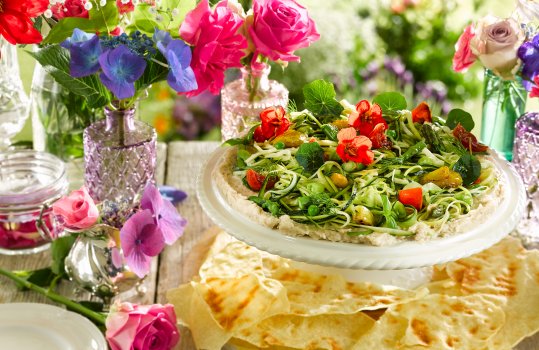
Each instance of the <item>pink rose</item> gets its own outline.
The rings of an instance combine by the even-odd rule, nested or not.
[[[474,30],[472,25],[468,25],[465,29],[463,33],[459,38],[455,46],[456,51],[453,60],[453,70],[457,72],[464,72],[476,61],[477,57],[473,53],[469,43],[474,36]]]
[[[74,191],[68,196],[60,199],[52,205],[53,214],[62,218],[64,223],[67,227],[79,229],[87,228],[95,224],[99,216],[99,212],[93,200],[88,193],[84,186],[80,190]]]
[[[299,57],[294,55],[294,51],[301,48],[307,47],[321,37],[316,30],[314,21],[309,17],[306,9],[293,0],[254,0],[253,9],[253,20],[252,24],[249,28],[249,33],[255,47],[255,52],[263,55],[274,61],[299,61]]]
[[[471,38],[470,42],[470,46],[474,55],[477,56],[485,68],[489,69],[499,76],[505,79],[514,79],[514,74],[518,67],[518,62],[517,51],[525,38],[525,34],[523,30],[515,20],[511,19],[501,19],[491,16],[487,16],[479,21],[475,27],[475,31],[476,35]]]
[[[241,67],[241,59],[245,54],[242,49],[247,48],[247,40],[239,32],[244,22],[242,17],[233,6],[228,6],[228,1],[220,1],[213,11],[209,8],[208,0],[202,0],[195,9],[188,13],[180,29],[180,37],[194,47],[191,63],[198,85],[198,89],[185,93],[189,97],[196,96],[207,89],[214,94],[219,94],[220,90],[224,84],[224,71],[231,67]]]
[[[138,305],[125,302],[124,303],[114,304],[106,320],[106,338],[112,350],[166,350],[171,349],[178,343],[180,336],[176,324],[176,317],[172,304],[162,305],[157,304],[151,305]]]
[[[89,18],[88,11],[84,7],[86,0],[65,0],[65,2],[61,3],[60,2],[51,7],[51,10],[55,18],[60,19],[67,17],[74,17]]]

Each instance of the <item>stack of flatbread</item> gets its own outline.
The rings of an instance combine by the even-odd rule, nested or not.
[[[525,251],[517,239],[507,238],[491,248],[471,257],[435,267],[431,283],[414,290],[410,290],[367,283],[351,283],[336,275],[322,275],[297,269],[289,260],[260,251],[222,233],[218,235],[196,279],[168,292],[167,298],[173,304],[179,321],[190,329],[198,349],[218,350],[228,342],[242,349],[325,349],[386,350],[407,349],[510,350],[524,338],[539,330],[539,251]]]

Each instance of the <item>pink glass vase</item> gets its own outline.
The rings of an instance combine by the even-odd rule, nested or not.
[[[256,71],[244,68],[241,69],[242,77],[225,85],[221,92],[222,96],[222,125],[221,129],[222,139],[225,140],[241,136],[245,133],[255,124],[260,122],[259,113],[267,107],[276,106],[282,106],[286,108],[288,101],[288,91],[286,87],[276,81],[268,79],[271,67],[264,64],[262,69]]]
[[[84,135],[85,184],[93,199],[100,202],[106,201],[116,203],[119,207],[135,205],[138,201],[146,185],[153,180],[156,163],[156,134],[155,129],[143,122],[134,119],[135,109],[113,110],[105,108],[105,119],[94,123],[85,129]]]

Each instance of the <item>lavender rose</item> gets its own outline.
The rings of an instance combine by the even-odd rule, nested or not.
[[[253,44],[255,48],[255,53],[261,54],[274,61],[280,60],[285,62],[292,61],[299,61],[299,57],[294,55],[294,51],[301,48],[307,47],[321,37],[316,30],[314,21],[309,17],[306,9],[293,0],[254,0],[253,9],[253,17],[247,21],[250,25],[248,30]]]
[[[514,74],[518,67],[517,50],[525,38],[525,34],[516,21],[512,19],[501,19],[491,16],[487,16],[478,22],[475,28],[476,35],[470,40],[470,46],[474,55],[477,56],[485,67],[492,70],[496,74],[505,79],[514,79]]]

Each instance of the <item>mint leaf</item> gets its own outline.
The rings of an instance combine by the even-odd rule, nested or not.
[[[460,123],[467,131],[471,131],[474,127],[475,123],[471,114],[461,109],[452,109],[449,113],[447,117],[446,124],[449,128],[453,129]]]
[[[309,143],[303,143],[299,148],[295,156],[296,159],[299,165],[303,167],[308,173],[313,173],[317,171],[324,163],[323,150],[320,145],[316,142]]]
[[[302,87],[305,100],[305,108],[306,108],[316,115],[329,116],[333,116],[338,117],[344,108],[340,104],[335,98],[336,94],[332,83],[322,80],[316,80]]]
[[[394,111],[403,110],[407,108],[407,103],[405,97],[401,94],[397,92],[385,92],[375,96],[371,102],[379,105],[384,113],[386,113]]]
[[[459,159],[452,167],[454,171],[458,172],[461,176],[463,181],[463,185],[467,186],[470,185],[479,178],[481,171],[481,165],[478,159],[474,156],[468,153],[464,153]]]
[[[91,2],[93,6],[91,10],[89,10],[89,18],[67,17],[63,18],[54,26],[52,28],[47,36],[42,43],[45,44],[59,43],[72,35],[74,29],[77,28],[89,33],[94,33],[98,32],[103,33],[107,33],[115,29],[120,20],[116,0],[107,0],[106,6],[100,6],[98,1],[92,0]]]

